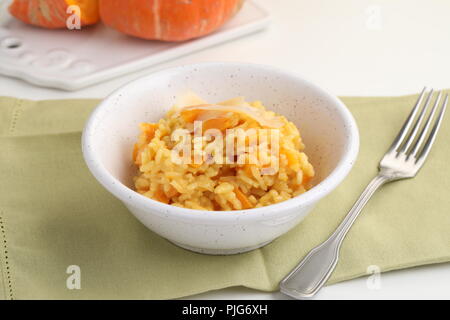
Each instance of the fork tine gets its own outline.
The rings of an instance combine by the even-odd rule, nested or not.
[[[442,94],[442,91],[439,93],[437,98],[425,124],[419,135],[419,136],[410,154],[411,155],[415,157],[416,157],[421,146],[425,138],[431,124],[432,119],[434,118],[435,114],[440,102]]]
[[[425,115],[431,100],[433,94],[433,90],[431,90],[427,97],[427,98],[423,107],[422,108],[417,120],[416,121],[411,132],[403,145],[399,151],[400,152],[407,152],[409,149],[412,143],[413,143],[419,129]]]
[[[447,105],[448,101],[448,93],[445,98],[438,117],[436,120],[432,130],[425,144],[421,153],[416,162],[417,164],[421,166],[426,159],[434,142],[436,137],[446,110]]]
[[[415,105],[403,126],[394,140],[388,152],[390,152],[396,150],[402,143],[413,121],[418,110],[420,105],[422,102],[426,89],[426,87],[424,87]]]

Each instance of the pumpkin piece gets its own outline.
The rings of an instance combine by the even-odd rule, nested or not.
[[[145,146],[149,144],[150,142],[154,137],[157,128],[157,124],[149,123],[141,123],[140,125],[141,133],[138,143],[134,145],[133,151],[132,153],[132,157],[136,165],[140,166],[142,163],[141,164],[141,159],[142,151],[144,150]]]
[[[99,4],[100,8],[100,15],[104,24],[126,34],[144,39],[168,41],[183,41],[203,36],[212,32],[219,28],[235,14],[241,7],[243,0],[131,0],[100,0]]]
[[[163,188],[159,188],[155,193],[154,196],[155,200],[156,200],[163,203],[168,204],[170,200],[166,195],[162,189]]]
[[[308,187],[309,187],[309,185],[313,177],[304,175],[302,183],[303,186]]]
[[[147,145],[153,139],[157,128],[157,124],[149,123],[141,123],[140,126],[142,133],[145,134],[145,138]]]
[[[243,209],[248,209],[253,208],[253,206],[249,199],[247,197],[240,189],[240,188],[235,186],[234,191],[238,200],[240,201]]]
[[[171,185],[170,184],[169,189],[166,193],[166,196],[169,198],[171,198],[179,195],[180,194],[177,190],[176,188]]]
[[[67,27],[67,21],[70,16],[77,13],[67,9],[73,5],[80,7],[80,18],[81,26],[84,26],[94,24],[98,22],[100,18],[99,13],[98,0],[14,0],[9,7],[9,12],[16,18],[28,24],[50,29],[65,28]]]

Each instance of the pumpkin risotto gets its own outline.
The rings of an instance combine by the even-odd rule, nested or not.
[[[134,180],[136,191],[147,197],[164,203],[186,208],[205,210],[238,210],[262,207],[284,201],[303,193],[310,188],[310,181],[314,174],[314,170],[303,150],[304,148],[299,131],[295,125],[284,117],[267,110],[259,101],[248,103],[242,98],[236,98],[213,105],[207,103],[192,93],[182,98],[158,123],[140,123],[141,132],[133,151],[133,160],[139,170]]]

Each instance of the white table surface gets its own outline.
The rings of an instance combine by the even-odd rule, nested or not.
[[[240,61],[267,64],[295,71],[337,95],[399,95],[419,92],[425,84],[436,88],[450,88],[450,1],[395,0],[317,0],[313,1],[301,0],[257,0],[272,14],[273,24],[265,31],[211,48],[144,70],[75,92],[68,92],[36,87],[14,79],[0,76],[0,94],[35,99],[82,98],[102,98],[115,89],[136,78],[162,68],[184,64],[207,61]],[[381,275],[380,289],[369,289],[366,278],[352,280],[324,288],[316,299],[450,299],[450,263],[385,273]],[[243,288],[228,288],[191,297],[197,299],[282,299],[287,298],[279,293],[265,293]]]

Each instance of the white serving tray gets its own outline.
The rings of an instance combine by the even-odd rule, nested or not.
[[[269,16],[267,12],[254,2],[246,1],[240,12],[217,32],[202,38],[182,43],[171,43],[143,40],[124,35],[101,24],[79,30],[49,30],[33,27],[25,24],[10,17],[5,8],[0,8],[0,74],[22,79],[35,85],[69,90],[76,90],[127,73],[135,71],[223,42],[260,30],[267,26],[269,22]]]

